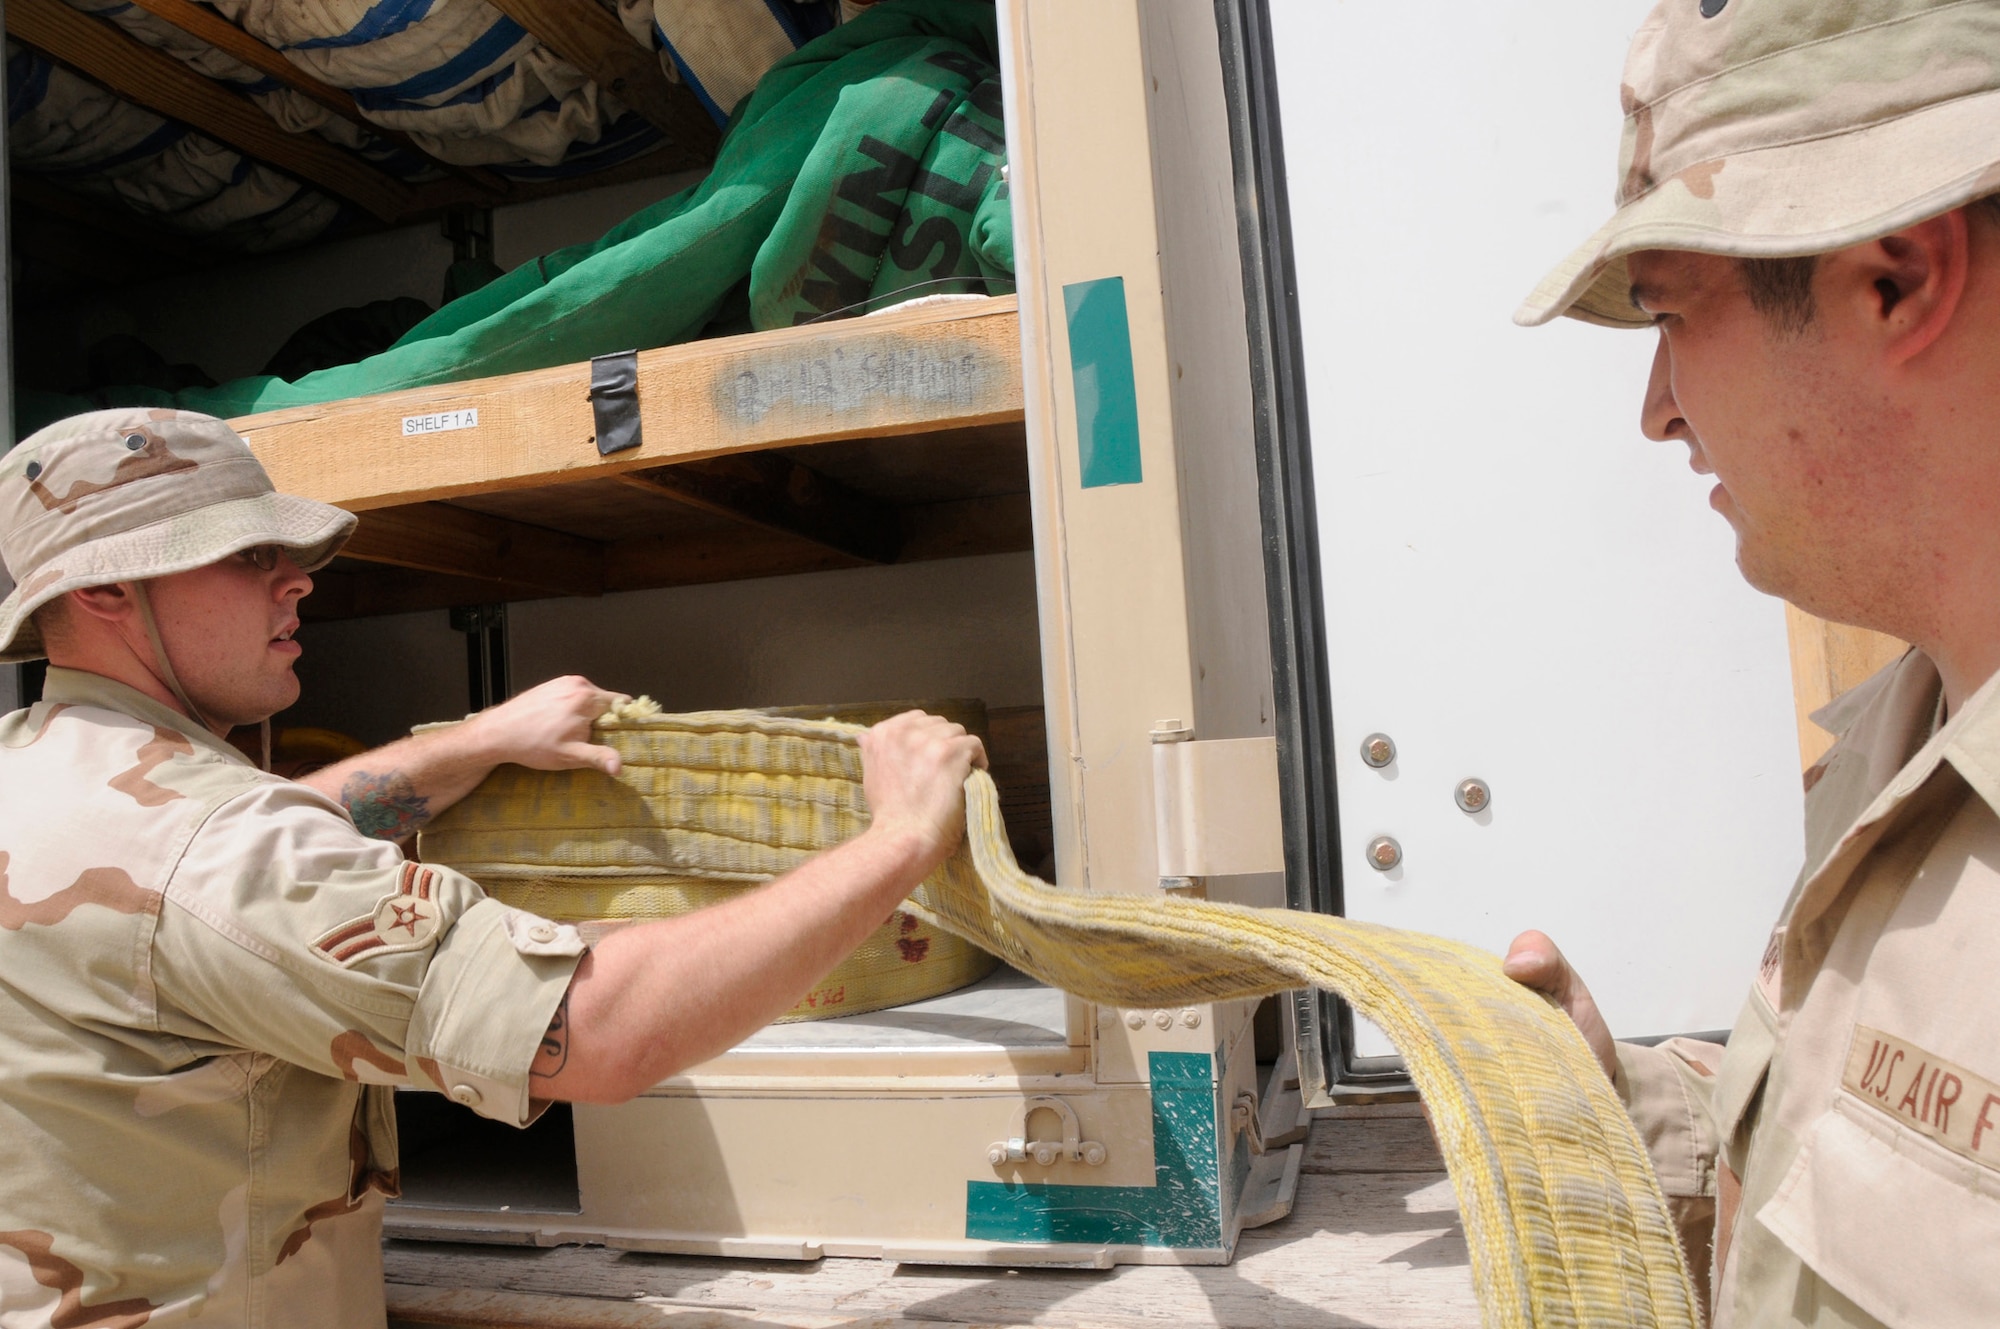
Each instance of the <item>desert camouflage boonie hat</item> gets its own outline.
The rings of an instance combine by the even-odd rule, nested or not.
[[[1747,257],[1780,257],[1824,253],[1885,235],[2000,189],[2000,5],[1990,0],[1662,0],[1632,41],[1622,89],[1625,113],[1616,214],[1544,280],[1514,315],[1517,323],[1534,326],[1561,314],[1612,326],[1646,326],[1651,320],[1631,306],[1624,256],[1653,248]]]
[[[29,615],[42,604],[71,589],[157,577],[204,566],[241,550],[262,544],[284,545],[308,572],[329,561],[355,527],[355,516],[329,505],[276,492],[263,468],[240,437],[218,418],[151,407],[91,412],[57,422],[35,433],[0,458],[0,557],[17,586],[0,604],[0,662],[32,661],[45,653]]]

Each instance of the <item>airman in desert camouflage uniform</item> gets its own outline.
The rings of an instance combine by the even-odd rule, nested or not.
[[[200,1324],[349,1326],[384,1323],[380,1207],[398,1188],[392,1085],[440,1091],[482,1115],[522,1126],[552,1099],[618,1101],[730,1045],[780,1012],[869,932],[952,846],[965,771],[981,752],[958,726],[912,713],[864,739],[875,825],[864,835],[731,906],[625,930],[588,952],[575,930],[504,906],[449,869],[408,861],[392,841],[361,835],[356,820],[400,835],[471,788],[498,762],[616,769],[615,753],[588,742],[590,720],[618,698],[579,679],[558,680],[472,719],[293,782],[252,767],[221,736],[291,703],[297,602],[355,524],[335,508],[276,493],[243,442],[220,420],[166,410],[100,411],[49,427],[0,458],[0,553],[20,585],[0,606],[0,660],[53,656],[42,701],[0,720],[0,1324],[10,1328]]]
[[[1645,1136],[1719,1326],[1984,1326],[2000,1323],[2000,1286],[1986,1253],[2000,1235],[2000,576],[2000,206],[2000,3],[1968,0],[1663,0],[1633,42],[1623,92],[1626,117],[1616,215],[1538,287],[1516,318],[1533,325],[1562,314],[1613,326],[1658,327],[1661,338],[1641,420],[1649,437],[1687,443],[1695,470],[1717,476],[1710,502],[1735,528],[1739,565],[1750,583],[1829,619],[1875,628],[1915,644],[1901,660],[1814,717],[1840,740],[1806,775],[1806,860],[1726,1048],[1677,1038],[1656,1049],[1614,1044],[1582,981],[1539,932],[1515,940],[1507,970],[1563,1002],[1603,1061]]]

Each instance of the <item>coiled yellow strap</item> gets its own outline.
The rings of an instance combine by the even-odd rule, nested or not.
[[[1385,1032],[1400,1051],[1429,1110],[1462,1210],[1476,1288],[1487,1329],[1550,1329],[1557,1326],[1698,1326],[1697,1304],[1666,1205],[1640,1140],[1601,1068],[1564,1012],[1504,976],[1496,957],[1460,943],[1330,916],[1179,899],[1063,891],[1026,875],[1012,859],[991,777],[976,770],[966,784],[967,834],[956,854],[917,890],[906,907],[1041,980],[1097,1003],[1131,1008],[1254,997],[1309,986],[1334,991]],[[599,735],[622,753],[627,769],[616,782],[595,772],[500,774],[425,832],[425,856],[508,875],[674,873],[760,881],[861,830],[867,820],[855,726],[738,711],[683,715],[624,714],[605,718]]]
[[[967,836],[959,852],[912,897],[921,912],[1043,981],[1098,1003],[1134,1008],[1251,997],[1307,986],[1334,991],[1385,1032],[1403,1056],[1430,1115],[1460,1203],[1483,1321],[1491,1329],[1581,1325],[1698,1326],[1696,1299],[1663,1195],[1634,1127],[1593,1055],[1563,1011],[1504,976],[1496,957],[1461,943],[1330,916],[1189,900],[1061,891],[1029,877],[1012,861],[990,777],[976,770],[967,784]]]

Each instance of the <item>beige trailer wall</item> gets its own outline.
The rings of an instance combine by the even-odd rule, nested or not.
[[[518,602],[509,607],[510,676],[516,691],[557,674],[580,673],[616,690],[648,693],[672,710],[956,696],[977,697],[993,708],[1042,704],[1032,557],[1022,553],[627,593],[596,598]],[[304,626],[301,701],[277,722],[335,728],[371,743],[388,741],[417,723],[460,716],[468,703],[464,637],[450,628],[445,610]]]

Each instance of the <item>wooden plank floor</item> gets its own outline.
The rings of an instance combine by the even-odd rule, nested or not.
[[[586,1247],[534,1250],[390,1241],[384,1252],[392,1326],[452,1325],[515,1329],[749,1329],[754,1325],[814,1329],[924,1324],[940,1329],[1026,1325],[1124,1329],[1213,1326],[1219,1329],[1438,1329],[1478,1324],[1466,1248],[1449,1182],[1415,1103],[1331,1110],[1315,1120],[1305,1153],[1294,1209],[1286,1219],[1243,1235],[1235,1262],[1227,1267],[1122,1266],[1108,1271],[964,1269],[833,1258],[809,1264],[650,1255]]]

